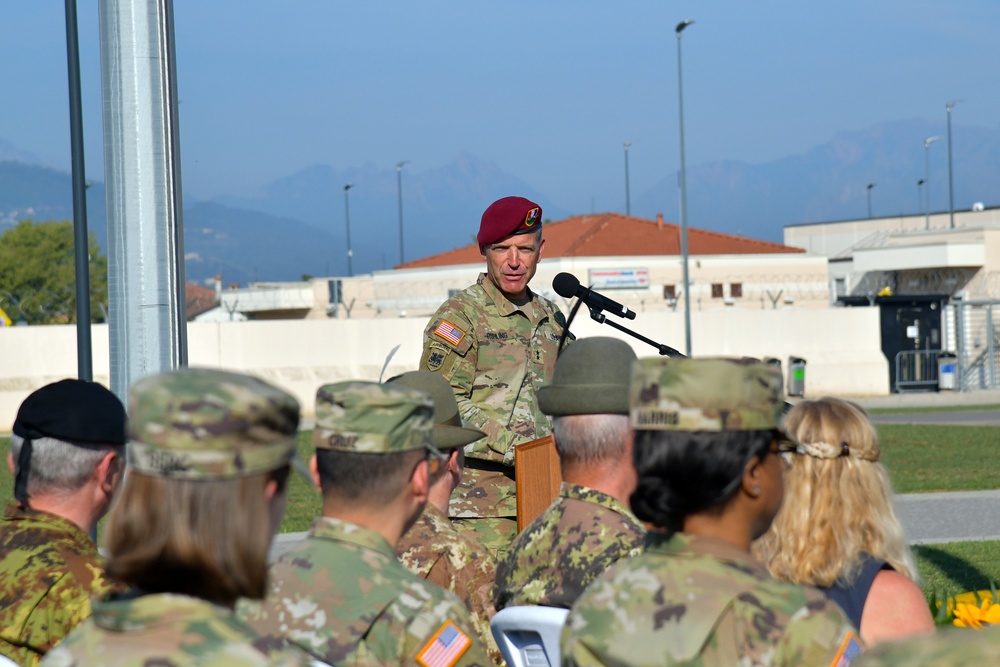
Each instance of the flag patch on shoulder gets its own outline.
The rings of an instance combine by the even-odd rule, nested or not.
[[[446,320],[442,320],[440,324],[434,329],[433,334],[456,346],[460,343],[466,334],[464,331],[452,324]]]
[[[416,659],[418,663],[424,667],[452,667],[468,648],[471,644],[471,639],[465,634],[451,621],[446,621],[432,638],[417,655]]]
[[[842,642],[838,651],[833,661],[831,662],[830,667],[846,667],[862,655],[863,651],[862,647],[857,635],[853,631],[849,631]]]

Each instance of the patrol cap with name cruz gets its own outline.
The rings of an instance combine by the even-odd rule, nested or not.
[[[637,360],[633,366],[630,395],[630,423],[634,430],[721,431],[780,430],[783,407],[781,373],[775,367],[754,360],[719,358],[690,359],[686,358],[651,358]]]
[[[430,396],[434,405],[434,424],[432,430],[432,444],[439,449],[450,449],[472,443],[487,436],[480,430],[463,427],[453,389],[450,384],[441,374],[429,371],[418,370],[404,373],[389,379],[387,383],[419,390]]]
[[[134,471],[154,476],[196,480],[229,479],[270,472],[292,462],[299,419],[299,404],[290,394],[257,378],[222,370],[194,368],[181,368],[141,379],[129,389],[129,460]]]
[[[380,454],[402,452],[423,448],[432,442],[434,407],[432,400],[426,393],[403,386],[364,381],[348,381],[320,386],[316,399],[316,423],[312,442],[316,448],[361,453]]]
[[[482,217],[477,239],[480,246],[491,244],[511,235],[533,232],[541,227],[542,219],[542,210],[539,205],[523,197],[509,196],[496,201],[487,208]]]

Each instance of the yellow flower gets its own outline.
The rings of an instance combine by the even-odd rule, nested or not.
[[[960,627],[979,629],[983,627],[1000,623],[1000,603],[996,603],[991,599],[983,599],[978,608],[974,603],[956,602],[954,610],[955,618],[953,622],[955,626]]]

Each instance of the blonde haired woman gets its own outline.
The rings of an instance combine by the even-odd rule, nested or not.
[[[892,489],[881,459],[877,434],[860,405],[834,398],[802,401],[790,410],[784,422],[785,430],[800,443],[794,453],[784,454],[790,466],[785,470],[785,503],[766,534],[755,543],[754,552],[777,579],[816,586],[843,608],[868,646],[884,640],[931,632],[935,626],[924,597],[916,582],[918,574],[902,528],[892,507]]]

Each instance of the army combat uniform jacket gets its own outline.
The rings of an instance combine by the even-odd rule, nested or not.
[[[419,659],[443,667],[479,665],[485,667],[491,664],[473,628],[468,612],[454,595],[413,575],[401,565],[392,546],[377,532],[331,517],[318,517],[304,542],[280,557],[271,568],[268,594],[262,603],[240,602],[238,613],[273,646],[293,642],[324,662],[334,665],[372,664],[417,666]]]
[[[74,627],[91,615],[91,597],[99,597],[113,588],[105,578],[103,565],[93,542],[83,530],[71,521],[47,512],[12,505],[7,509],[0,526],[0,653],[25,667],[33,666]]]
[[[419,368],[441,373],[453,386],[463,423],[486,433],[487,437],[466,447],[468,463],[460,488],[452,502],[450,514],[454,517],[517,516],[513,476],[514,446],[551,434],[550,420],[539,409],[536,392],[542,385],[550,382],[565,321],[563,315],[552,302],[532,292],[530,303],[515,307],[483,272],[475,284],[452,297],[437,310],[424,333],[424,346]],[[477,470],[473,459],[492,462],[511,471],[507,476],[500,472]]]
[[[861,651],[860,640],[841,611],[817,590],[771,579],[764,568],[745,552],[721,540],[677,534],[650,533],[643,553],[613,565],[583,593],[571,611],[562,635],[562,661],[563,667],[601,665],[633,666],[798,665],[842,667]]]
[[[466,606],[483,643],[494,662],[499,663],[502,659],[490,629],[490,621],[496,611],[493,604],[493,590],[496,573],[496,564],[493,557],[482,545],[456,529],[448,518],[435,506],[428,503],[414,525],[403,535],[396,548],[400,561],[412,573],[455,594]]]
[[[563,482],[558,496],[549,507],[520,533],[498,566],[496,609],[520,605],[539,605],[570,608],[585,588],[612,564],[622,558],[640,553],[646,531],[641,523],[625,505],[609,495],[587,487]]]
[[[232,611],[197,598],[173,594],[153,594],[137,596],[127,594],[117,599],[113,596],[94,603],[93,616],[70,633],[63,643],[48,653],[41,665],[47,667],[69,667],[95,665],[114,667],[147,667],[151,665],[217,667],[311,666],[313,660],[304,652],[291,647],[268,655],[255,644],[260,639],[250,628],[236,619]]]

